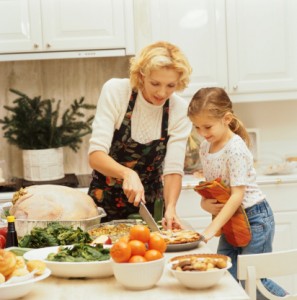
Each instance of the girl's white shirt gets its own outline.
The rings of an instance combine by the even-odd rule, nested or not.
[[[240,136],[234,134],[228,142],[222,149],[215,153],[209,153],[210,143],[205,140],[200,144],[200,157],[203,169],[204,176],[206,181],[210,181],[220,177],[227,186],[246,186],[243,202],[244,208],[248,208],[261,201],[266,197],[259,188],[256,182],[256,171],[253,165],[253,157],[250,151]]]
[[[97,106],[95,117],[92,127],[92,134],[90,139],[89,154],[98,150],[103,151],[108,154],[110,149],[113,136],[115,130],[120,128],[128,106],[129,101],[132,91],[129,79],[124,79],[112,78],[103,85]],[[163,175],[170,174],[184,174],[184,163],[187,139],[191,131],[192,125],[187,115],[188,102],[174,93],[169,100],[169,110],[168,133],[170,137],[168,141],[166,156],[164,162]],[[163,110],[163,106],[152,105],[144,99],[141,92],[139,90],[133,111],[131,121],[131,131],[132,139],[142,144],[150,142],[161,137],[161,131]]]

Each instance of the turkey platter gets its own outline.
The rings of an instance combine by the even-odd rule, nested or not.
[[[99,216],[99,212],[95,203],[91,197],[85,193],[73,188],[57,185],[32,185],[34,186],[27,187],[15,193],[12,203],[13,204],[9,211],[10,214],[15,216],[16,219],[28,220],[61,221],[72,221],[88,219]]]

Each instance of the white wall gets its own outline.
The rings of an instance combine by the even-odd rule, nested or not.
[[[246,127],[251,128],[258,128],[259,130],[260,141],[259,146],[259,162],[263,161],[268,162],[273,160],[278,161],[285,158],[288,155],[297,156],[297,100],[293,100],[291,101],[275,101],[269,102],[247,103],[234,104],[233,108],[238,117],[242,120]]]

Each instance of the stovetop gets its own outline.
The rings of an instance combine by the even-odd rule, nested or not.
[[[91,176],[90,174],[82,175],[68,174],[64,174],[66,175],[62,178],[57,180],[45,181],[28,181],[22,178],[13,178],[8,182],[2,185],[0,185],[0,192],[12,192],[17,191],[22,187],[27,187],[32,185],[49,184],[53,184],[66,186],[75,188],[88,187],[89,187],[91,180]]]

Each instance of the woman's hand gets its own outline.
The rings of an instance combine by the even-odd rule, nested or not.
[[[220,212],[224,205],[224,204],[219,203],[216,199],[208,199],[202,198],[201,201],[201,205],[202,209],[203,209],[208,212],[215,216]]]
[[[128,169],[128,172],[126,173],[124,177],[122,186],[124,193],[128,199],[128,203],[129,202],[134,204],[134,206],[138,206],[141,200],[145,203],[145,201],[144,188],[140,179],[138,175],[134,170]]]
[[[177,216],[174,209],[167,208],[165,212],[164,216],[162,220],[162,226],[165,230],[178,229],[182,229],[182,224],[178,217]]]

